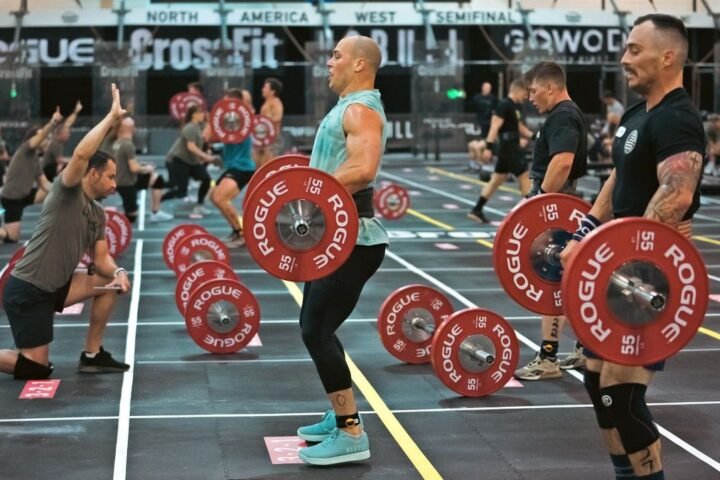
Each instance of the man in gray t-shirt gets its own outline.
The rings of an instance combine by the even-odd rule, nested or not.
[[[90,325],[78,368],[81,373],[125,372],[130,366],[115,360],[102,346],[103,334],[119,293],[128,293],[130,286],[127,272],[118,266],[110,255],[105,237],[105,213],[97,200],[111,194],[115,188],[116,167],[112,157],[97,151],[112,122],[125,113],[120,106],[119,91],[112,85],[113,104],[107,116],[87,134],[77,146],[69,163],[53,184],[34,231],[23,256],[16,264],[5,286],[3,294],[3,302],[17,350],[0,349],[0,371],[11,374],[17,379],[44,379],[51,375],[54,366],[49,361],[49,345],[53,339],[54,311],[62,311],[63,307],[92,298]],[[92,260],[87,270],[75,270],[85,251]]]
[[[606,121],[601,131],[602,134],[610,137],[614,136],[615,130],[620,123],[621,118],[624,113],[625,109],[624,105],[618,100],[614,96],[612,91],[606,90],[603,95],[602,100],[606,107]]]
[[[48,136],[52,129],[56,127],[63,118],[58,108],[52,117],[51,121],[42,128],[33,128],[28,131],[23,142],[11,159],[6,177],[6,181],[0,196],[0,203],[5,210],[5,225],[0,228],[0,239],[8,243],[13,243],[19,241],[21,231],[20,224],[25,206],[43,202],[50,188],[50,183],[42,173],[39,162],[39,153],[46,148]]]
[[[63,148],[70,138],[71,129],[75,122],[79,113],[82,109],[81,101],[77,101],[74,111],[68,117],[65,121],[54,130],[50,143],[43,154],[42,169],[45,176],[52,183],[57,175],[64,167],[67,161],[64,156],[63,152]]]

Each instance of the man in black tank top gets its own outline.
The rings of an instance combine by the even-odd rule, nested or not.
[[[691,233],[690,222],[699,205],[699,189],[705,145],[704,133],[701,118],[683,87],[683,69],[688,53],[687,33],[681,20],[667,15],[651,14],[637,19],[627,41],[626,51],[622,59],[630,88],[644,97],[645,101],[628,109],[623,116],[614,138],[612,156],[615,167],[584,222],[591,227],[617,217],[641,216],[669,224],[690,237]],[[644,366],[624,366],[601,360],[593,352],[587,352],[585,384],[593,404],[598,422],[618,477],[658,480],[664,479],[659,432],[645,401],[645,392],[655,373],[663,369],[665,362]],[[571,240],[562,255],[564,261],[572,256],[576,242]]]
[[[499,187],[506,181],[508,174],[513,173],[517,179],[519,187],[523,195],[527,194],[530,188],[530,182],[528,174],[528,167],[523,150],[520,145],[521,138],[532,138],[533,134],[523,123],[521,108],[523,103],[527,100],[527,90],[524,80],[517,79],[511,82],[508,98],[501,100],[494,109],[488,134],[486,138],[486,147],[482,154],[481,161],[486,162],[490,160],[492,151],[497,154],[497,161],[494,173],[484,187],[476,205],[468,215],[472,219],[485,223],[489,223],[483,212],[484,205]]]
[[[576,179],[585,174],[587,161],[587,131],[581,111],[571,99],[566,87],[565,73],[560,65],[553,62],[539,62],[525,75],[530,92],[530,99],[541,114],[548,113],[547,117],[536,136],[530,175],[533,184],[527,196],[530,197],[547,192],[575,194]],[[561,369],[578,368],[585,364],[580,345],[576,343],[574,352],[562,360],[558,360],[559,339],[566,321],[565,316],[543,316],[541,320],[541,331],[542,339],[540,349],[530,362],[515,372],[516,377],[523,380],[544,380],[562,377]]]

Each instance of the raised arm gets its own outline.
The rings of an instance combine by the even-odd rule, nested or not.
[[[670,156],[658,164],[657,171],[659,185],[658,189],[650,201],[645,212],[645,217],[675,226],[680,222],[692,203],[694,195],[702,170],[703,157],[699,152],[687,151]]]
[[[350,192],[354,193],[363,189],[376,178],[382,155],[382,136],[384,126],[380,115],[375,111],[361,104],[352,104],[346,109],[343,119],[343,127],[346,134],[346,141],[347,159],[333,174]]]
[[[57,107],[55,112],[54,112],[50,121],[37,132],[34,136],[30,138],[29,142],[29,146],[32,150],[38,148],[43,141],[49,135],[53,128],[61,122],[63,118],[60,112],[59,106]]]
[[[63,185],[68,186],[74,186],[80,183],[86,171],[90,159],[100,147],[105,136],[114,123],[120,119],[127,112],[121,107],[120,98],[120,93],[115,84],[111,85],[113,102],[109,113],[92,129],[87,133],[74,150],[71,160],[61,174]]]
[[[78,100],[73,111],[68,117],[65,122],[65,127],[69,129],[71,128],[77,119],[78,115],[83,108],[81,102]]]

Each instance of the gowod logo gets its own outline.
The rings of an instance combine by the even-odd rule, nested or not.
[[[638,136],[638,132],[637,130],[633,130],[628,136],[625,142],[624,147],[624,152],[626,155],[631,153],[634,149],[636,145]]]
[[[601,398],[601,400],[604,406],[606,407],[610,407],[613,403],[612,397],[609,395],[603,395]]]
[[[512,28],[504,37],[503,41],[506,48],[515,56],[529,49],[546,51],[559,58],[565,58],[569,60],[598,60],[606,57],[610,58],[623,50],[626,37],[621,28],[593,28],[543,27],[534,28],[530,34],[523,28]]]

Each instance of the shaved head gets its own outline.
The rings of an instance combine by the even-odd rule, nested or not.
[[[687,60],[689,47],[687,32],[683,22],[678,18],[669,15],[659,14],[650,14],[638,18],[634,23],[634,27],[642,27],[647,26],[651,28],[653,39],[652,41],[656,48],[662,51],[674,51],[675,67],[682,68]]]
[[[371,38],[364,36],[351,36],[346,39],[351,42],[353,56],[355,59],[364,58],[367,62],[373,73],[377,72],[382,62],[382,53],[377,43]]]

